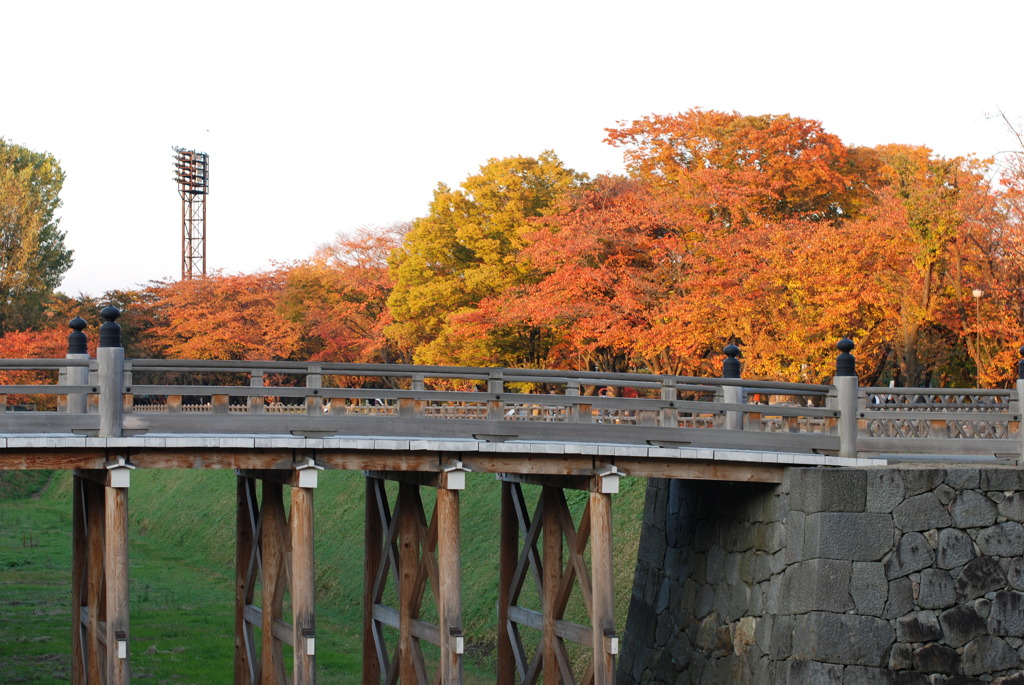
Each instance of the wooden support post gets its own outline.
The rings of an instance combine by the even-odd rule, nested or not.
[[[105,518],[104,485],[87,479],[84,483],[84,492],[86,496],[86,520],[88,541],[86,590],[87,598],[88,623],[86,627],[87,674],[86,683],[102,683],[101,678],[106,675],[106,655],[101,642],[105,642],[105,636],[101,635],[100,624],[106,614],[106,604],[103,600],[104,584],[104,534]]]
[[[437,490],[436,508],[438,535],[438,571],[440,595],[437,599],[439,616],[440,638],[440,681],[442,685],[458,685],[462,684],[464,646],[462,633],[459,490],[442,487]]]
[[[464,639],[462,635],[459,510],[459,492],[464,486],[465,480],[461,462],[432,473],[366,472],[366,538],[363,684],[386,683],[452,685],[462,682]],[[439,663],[433,676],[429,676],[422,646],[425,642],[439,647]],[[421,486],[438,488],[434,509],[428,524],[420,491]],[[427,591],[433,597],[438,616],[437,624],[420,618]],[[398,494],[392,515],[384,479],[398,482]],[[397,607],[388,606],[384,601],[389,579],[397,596]],[[397,646],[392,650],[386,640],[386,629],[397,630]]]
[[[558,500],[559,488],[544,486],[541,495],[544,499],[543,514],[543,633],[542,641],[543,659],[543,678],[545,685],[559,685],[562,681],[558,660],[559,643],[556,633],[556,622],[560,617],[557,613],[558,595],[562,580],[563,564],[563,553],[562,530],[558,515]]]
[[[234,685],[251,685],[255,677],[255,665],[253,660],[255,648],[252,638],[252,633],[246,621],[246,609],[253,601],[257,543],[256,536],[256,520],[258,516],[254,479],[238,474],[236,478],[236,576],[235,599]]]
[[[614,681],[614,657],[617,652],[617,638],[615,634],[614,611],[611,512],[611,494],[592,491],[589,496],[590,535],[592,576],[591,581],[592,595],[591,619],[593,634],[593,653],[594,685],[612,685]]]
[[[72,668],[71,679],[72,685],[85,685],[85,649],[81,610],[86,596],[86,583],[88,544],[85,509],[86,503],[86,495],[84,491],[87,482],[75,473],[72,478],[73,495],[72,508],[72,640]]]
[[[283,486],[279,483],[263,480],[263,493],[260,542],[262,565],[262,617],[261,672],[263,685],[273,685],[286,682],[282,648],[275,634],[275,622],[283,617],[283,592],[287,571],[285,566],[286,532],[284,528]]]
[[[314,597],[315,591],[313,520],[313,510],[314,488],[292,487],[290,520],[292,625],[294,653],[292,685],[315,685],[315,620]]]
[[[397,509],[399,540],[399,648],[398,652],[399,668],[399,680],[403,685],[417,683],[413,637],[412,632],[412,619],[416,617],[417,606],[413,606],[416,592],[416,580],[419,563],[419,539],[415,514],[415,497],[418,486],[404,482],[399,484],[399,492]]]
[[[509,617],[509,610],[512,603],[512,585],[518,561],[519,530],[513,498],[514,483],[501,481],[500,541],[499,564],[498,619],[496,678],[497,685],[514,685],[516,668]]]
[[[130,679],[129,656],[129,595],[128,572],[128,518],[127,509],[128,487],[106,487],[105,488],[105,562],[104,573],[106,588],[106,619],[107,685],[127,685]]]
[[[613,467],[603,467],[588,477],[561,477],[502,474],[503,496],[502,549],[499,606],[500,625],[498,676],[499,685],[548,683],[614,684],[614,657],[618,648],[614,625],[613,576],[611,538],[611,493],[617,492],[619,475]],[[573,520],[563,488],[589,490],[587,504],[577,527]],[[574,588],[578,588],[580,597],[591,619],[590,625],[575,624],[565,616]],[[519,604],[519,594],[528,575],[535,578],[542,612]],[[566,643],[582,645],[593,655],[581,679],[575,672]],[[521,489],[522,482],[541,486],[540,498],[531,521]],[[539,630],[541,635],[539,647],[531,658],[520,633],[520,628]],[[515,537],[514,526],[523,537],[521,551]],[[589,569],[586,557],[588,543],[591,551]]]
[[[365,479],[365,488],[364,541],[365,545],[364,564],[363,615],[363,640],[362,681],[363,685],[379,685],[381,678],[381,664],[377,654],[373,613],[376,602],[375,589],[376,578],[383,556],[383,529],[377,504],[379,479],[367,475]]]

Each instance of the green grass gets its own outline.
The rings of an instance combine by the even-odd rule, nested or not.
[[[133,472],[129,500],[130,532],[131,654],[133,680],[156,683],[230,683],[232,679],[234,595],[235,477],[231,471],[137,471]],[[31,477],[0,477],[0,679],[5,683],[63,683],[69,680],[71,631],[70,594],[71,518],[70,473],[36,474]],[[322,683],[359,683],[361,651],[364,481],[360,473],[323,472],[315,497],[317,648],[317,674]],[[466,673],[468,683],[492,683],[497,600],[499,483],[490,475],[471,474],[461,498],[462,538],[463,623],[468,642]],[[631,586],[643,508],[644,481],[623,478],[622,491],[612,499],[615,533],[617,619],[621,633]],[[566,492],[576,521],[585,503],[585,493]],[[433,505],[432,493],[424,488],[424,502],[428,518]],[[531,506],[538,489],[526,490]],[[587,622],[579,608],[573,618]],[[531,582],[523,595],[533,592]]]

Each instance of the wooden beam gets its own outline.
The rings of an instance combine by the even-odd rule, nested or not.
[[[103,469],[106,462],[105,451],[92,449],[73,450],[19,449],[15,450],[0,450],[0,470],[60,470],[83,469]]]
[[[593,475],[552,475],[522,474],[514,473],[500,473],[496,475],[498,479],[506,482],[510,482],[562,489],[589,490],[593,487]]]
[[[435,512],[437,524],[437,555],[439,586],[438,603],[440,635],[440,678],[442,685],[462,685],[464,638],[462,634],[460,540],[460,511],[459,490],[437,489]]]
[[[76,473],[72,478],[73,497],[72,506],[72,566],[71,571],[72,593],[71,603],[72,611],[72,668],[71,679],[72,685],[85,685],[85,663],[86,653],[83,641],[82,608],[86,593],[86,584],[88,541],[85,512],[86,500],[83,490],[86,484]]]
[[[381,661],[378,657],[376,642],[374,638],[374,623],[373,608],[376,604],[375,589],[376,576],[383,557],[383,528],[377,502],[379,480],[368,475],[365,479],[364,523],[364,572],[362,641],[363,639],[362,681],[363,685],[379,685],[381,676]]]
[[[262,486],[263,494],[261,516],[262,524],[260,541],[262,564],[262,620],[261,670],[263,682],[267,685],[277,682],[285,682],[282,648],[274,634],[274,621],[282,619],[286,545],[284,521],[283,490],[281,484],[265,481]]]
[[[542,639],[543,661],[543,677],[545,685],[558,685],[563,682],[558,662],[558,639],[555,630],[555,621],[562,617],[554,615],[562,573],[562,534],[557,512],[557,488],[545,487],[540,495],[544,501],[543,522],[543,592],[542,601],[544,618]]]
[[[130,645],[128,564],[128,539],[127,488],[105,487],[105,551],[104,572],[106,588],[107,653],[108,671],[107,685],[128,685],[130,678],[129,657]],[[118,640],[126,642],[125,654],[119,654]]]
[[[593,633],[592,662],[594,669],[594,685],[614,685],[614,653],[605,643],[606,638],[615,639],[612,536],[611,494],[591,492],[589,496],[589,515],[592,577],[591,582],[593,595],[590,613]]]
[[[245,477],[273,483],[280,485],[297,487],[299,483],[299,473],[291,464],[288,467],[279,469],[239,469],[239,474]]]
[[[294,656],[292,685],[315,685],[315,576],[313,522],[314,488],[293,487],[291,491],[290,540],[292,565],[291,574],[291,594]]]
[[[106,606],[103,600],[104,584],[104,544],[105,506],[103,486],[93,481],[82,480],[86,497],[86,520],[88,540],[87,579],[87,605],[89,622],[86,633],[87,665],[87,683],[102,683],[106,676],[106,656],[101,644],[101,631],[100,624],[106,615]],[[102,634],[105,641],[106,630],[104,626]]]
[[[509,482],[501,482],[501,499],[499,541],[499,571],[496,681],[496,685],[514,685],[516,669],[515,656],[513,649],[513,635],[509,619],[511,607],[512,583],[519,555],[518,550],[519,533],[512,490],[516,486]]]
[[[272,622],[272,632],[274,638],[284,644],[292,646],[293,632],[292,626],[280,619],[274,619]],[[264,615],[261,607],[249,604],[244,609],[244,613],[245,623],[262,628],[264,621]]]
[[[410,623],[410,631],[413,637],[440,647],[441,639],[439,626],[420,619],[413,619]],[[379,624],[399,630],[401,623],[401,618],[399,610],[382,604],[377,604],[372,608],[371,615]]]
[[[416,674],[413,638],[411,627],[412,620],[416,617],[416,609],[413,605],[413,598],[416,592],[416,579],[419,560],[418,539],[414,506],[418,486],[406,483],[400,483],[397,510],[395,514],[398,518],[399,553],[398,557],[399,585],[398,589],[400,618],[398,655],[399,679],[402,684],[419,682]]]
[[[252,685],[254,678],[254,671],[250,638],[251,633],[246,624],[245,615],[246,606],[251,602],[252,587],[249,582],[250,561],[255,549],[255,531],[252,523],[255,517],[252,506],[255,502],[254,481],[239,474],[236,480],[236,548],[235,571],[235,624],[234,647],[234,685]]]
[[[281,470],[289,470],[294,468],[293,449],[247,449],[197,447],[193,448],[134,448],[131,452],[131,462],[139,468],[186,469],[228,469],[247,470],[252,469]]]
[[[79,617],[81,626],[86,626],[91,622],[89,608],[85,606],[80,608]],[[99,628],[98,635],[100,644],[106,646],[106,621],[99,621]]]
[[[659,458],[615,457],[611,462],[626,475],[639,477],[744,482],[781,483],[785,469],[791,467],[791,464],[713,461],[693,461]]]
[[[593,639],[593,632],[590,627],[581,625],[565,620],[559,619],[554,622],[555,635],[562,639],[586,646],[590,646]],[[544,628],[544,613],[522,607],[516,606],[510,608],[509,617],[514,623],[532,628],[541,632]]]
[[[372,470],[366,470],[365,475],[369,477],[422,487],[430,487],[435,488],[439,487],[443,473],[440,472],[418,471]],[[438,462],[436,456],[432,461],[436,465]]]

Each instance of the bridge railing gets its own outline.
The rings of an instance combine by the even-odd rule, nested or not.
[[[834,385],[773,382],[739,378],[738,347],[727,346],[722,379],[625,373],[318,362],[124,359],[113,308],[107,308],[97,360],[85,355],[84,322],[72,326],[67,359],[0,360],[0,371],[9,382],[0,386],[0,433],[76,434],[113,436],[149,434],[241,434],[555,441],[832,453],[845,456],[885,454],[984,455],[1017,459],[1021,457],[1020,390],[858,388],[850,340],[841,341]],[[14,411],[7,398],[18,396],[56,397],[56,402],[40,403],[37,411]]]
[[[132,398],[124,403],[123,427],[130,432],[278,433],[453,437],[484,436],[488,439],[540,439],[629,443],[688,444],[714,443],[748,447],[762,446],[762,438],[744,434],[769,430],[781,434],[774,440],[783,444],[782,432],[799,433],[803,449],[836,450],[835,409],[825,406],[831,393],[826,386],[717,379],[549,370],[284,362],[203,362],[172,360],[127,360],[125,366]],[[726,388],[736,388],[768,397],[800,398],[804,401],[774,405],[725,402]],[[217,384],[189,382],[198,374],[216,375]],[[162,383],[138,383],[140,377],[162,376]],[[717,438],[704,435],[695,440],[692,431],[721,433]],[[731,416],[737,416],[734,429],[726,425]],[[806,399],[817,400],[819,406],[807,406]]]
[[[880,452],[945,453],[954,444],[959,453],[967,455],[991,455],[1018,458],[1021,452],[1020,414],[1021,410],[1019,390],[968,389],[862,388],[858,396],[859,449]]]

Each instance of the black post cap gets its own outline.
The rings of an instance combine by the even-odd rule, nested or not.
[[[837,358],[836,363],[836,376],[856,376],[855,358],[851,353],[855,346],[854,342],[848,338],[843,338],[838,342],[836,346],[840,353]]]
[[[87,341],[87,337],[83,331],[87,326],[87,322],[80,317],[76,317],[69,322],[69,327],[74,330],[68,335],[68,343],[67,354],[88,354]]]
[[[120,317],[121,313],[119,309],[111,305],[106,306],[99,314],[105,321],[100,328],[100,334],[99,347],[122,347],[121,334],[121,329],[120,325],[116,323],[116,319]]]
[[[741,367],[740,363],[736,357],[740,355],[741,349],[734,344],[731,343],[722,350],[726,357],[723,362],[722,377],[729,379],[737,379],[741,378]]]

